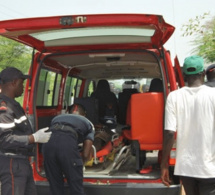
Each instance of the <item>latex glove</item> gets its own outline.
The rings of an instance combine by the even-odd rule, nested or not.
[[[46,127],[45,128],[39,129],[36,133],[32,134],[36,143],[47,143],[49,140],[52,133],[53,132],[44,132],[46,131],[50,128]]]

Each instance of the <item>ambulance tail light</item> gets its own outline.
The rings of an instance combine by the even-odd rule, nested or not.
[[[176,139],[177,133],[175,133],[175,138],[172,149],[171,148],[169,159],[169,164],[170,166],[174,166],[176,162]]]
[[[176,148],[172,148],[170,153],[169,160],[169,165],[171,166],[175,165],[176,161]]]

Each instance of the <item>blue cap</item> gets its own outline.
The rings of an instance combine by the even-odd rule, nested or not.
[[[28,75],[24,75],[21,71],[16,68],[12,67],[9,67],[5,68],[5,69],[1,71],[0,76],[0,82],[2,83],[6,83],[12,81],[16,79],[22,79],[24,80],[30,78],[30,76]]]

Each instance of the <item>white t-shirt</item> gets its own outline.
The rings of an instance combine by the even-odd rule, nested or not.
[[[168,95],[166,104],[165,113],[165,130],[177,131],[176,150],[176,158],[175,175],[187,176],[201,178],[215,178],[215,88],[207,87],[209,86],[201,85],[203,86],[190,88],[191,87],[184,87],[178,90],[172,92]]]

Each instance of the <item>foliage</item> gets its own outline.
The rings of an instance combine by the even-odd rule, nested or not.
[[[22,71],[24,74],[28,73],[29,68],[31,64],[31,55],[32,49],[22,44],[17,42],[0,36],[0,71],[9,66],[15,67]],[[20,97],[16,99],[21,105],[23,102],[23,96]]]
[[[207,61],[210,62],[214,62],[215,60],[215,17],[210,17],[210,13],[205,13],[201,16],[196,16],[195,19],[190,19],[188,23],[182,26],[183,34],[183,36],[193,36],[194,38],[192,42],[194,46],[193,54],[194,53],[201,56]]]
[[[31,52],[32,50],[28,47],[22,44],[17,42],[0,36],[0,71],[6,67],[11,66],[15,67],[21,70],[22,72],[27,73],[29,69],[31,62]]]

